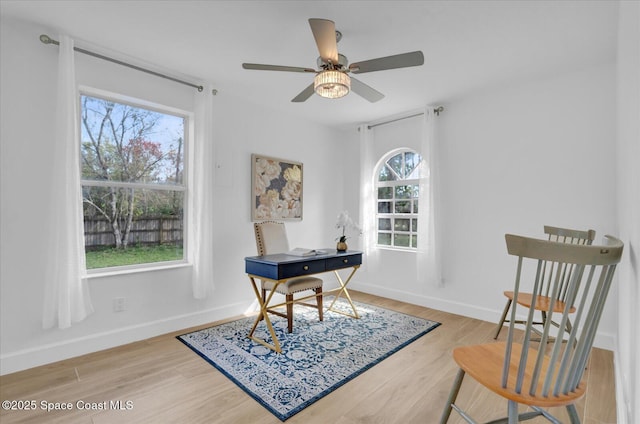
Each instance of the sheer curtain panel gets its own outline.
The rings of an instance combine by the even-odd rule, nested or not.
[[[376,242],[376,227],[375,222],[376,200],[374,196],[374,178],[373,174],[375,165],[372,152],[373,136],[371,131],[367,125],[359,125],[360,159],[360,220],[362,231],[362,242],[363,250],[367,258],[371,259],[372,255],[374,255]]]
[[[46,265],[45,290],[43,317],[43,328],[68,328],[74,323],[80,322],[93,312],[86,276],[83,228],[82,197],[80,178],[77,95],[74,64],[74,42],[69,36],[61,35],[59,41],[58,78],[56,116],[56,128],[54,136],[54,155],[52,159],[53,169],[49,179],[51,186],[51,196],[48,211],[50,219],[48,227],[50,231],[48,237],[49,259]]]
[[[437,132],[436,124],[437,116],[432,106],[427,106],[424,111],[421,151],[423,160],[421,165],[419,186],[420,198],[418,217],[418,245],[417,276],[419,281],[423,281],[432,286],[442,285],[442,280],[438,241],[438,228],[436,224],[439,200],[438,191],[439,182],[438,177]]]
[[[191,216],[189,230],[190,247],[189,251],[190,261],[193,265],[192,280],[193,296],[197,299],[204,299],[214,290],[213,275],[213,221],[214,217],[213,202],[214,147],[213,142],[213,98],[212,87],[206,86],[203,92],[195,93],[195,137],[192,167],[192,194],[189,204],[189,212]]]

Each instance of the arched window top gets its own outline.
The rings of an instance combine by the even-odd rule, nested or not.
[[[378,171],[378,176],[377,180],[380,182],[389,181],[412,180],[420,178],[420,164],[422,160],[421,155],[414,151],[408,149],[404,149],[401,151],[391,153],[381,164]]]

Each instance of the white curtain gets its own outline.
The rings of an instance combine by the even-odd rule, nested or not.
[[[360,154],[360,215],[359,220],[362,230],[362,248],[366,257],[370,258],[376,250],[376,234],[375,211],[376,204],[374,196],[374,178],[373,174],[374,160],[372,154],[373,134],[367,125],[360,125],[359,130]]]
[[[423,159],[419,185],[420,195],[418,219],[418,241],[417,272],[418,280],[424,282],[428,285],[437,286],[443,283],[441,267],[438,230],[437,220],[438,216],[439,194],[438,190],[439,184],[437,140],[437,130],[436,126],[437,116],[432,106],[427,106],[424,111],[421,152]]]
[[[78,121],[74,60],[74,44],[72,38],[61,34],[59,41],[58,80],[56,114],[56,128],[54,136],[53,171],[49,177],[51,198],[50,205],[47,212],[50,218],[49,225],[50,232],[48,241],[49,259],[46,265],[45,290],[43,317],[43,328],[51,328],[56,325],[60,328],[68,328],[72,324],[83,320],[93,312],[86,277],[82,206],[82,190],[80,184]]]
[[[193,265],[192,280],[193,296],[197,299],[204,299],[214,290],[213,275],[213,179],[214,172],[213,119],[213,97],[212,88],[207,86],[202,92],[195,92],[195,133],[193,150],[191,194],[189,204],[190,217],[188,231],[190,243],[189,250],[190,261]]]

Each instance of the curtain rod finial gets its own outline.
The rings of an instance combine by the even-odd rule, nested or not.
[[[42,43],[47,44],[60,44],[58,43],[47,35],[46,34],[42,34],[39,38]]]

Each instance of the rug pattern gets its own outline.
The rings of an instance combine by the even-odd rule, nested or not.
[[[180,340],[224,374],[283,422],[287,419],[441,324],[436,322],[361,303],[354,302],[361,318],[355,319],[330,311],[325,312],[323,322],[318,321],[317,310],[295,305],[294,310],[294,332],[288,335],[286,320],[277,316],[269,315],[281,345],[282,354],[278,354],[246,337],[255,318],[249,317],[179,336]],[[254,335],[270,343],[271,339],[264,323],[260,323]],[[333,308],[348,313],[353,313],[348,303],[340,299]],[[332,300],[329,296],[324,302]]]

